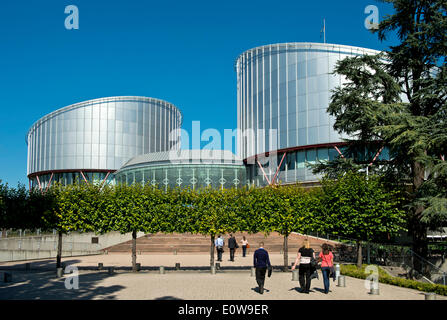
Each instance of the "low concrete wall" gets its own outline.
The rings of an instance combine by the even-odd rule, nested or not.
[[[57,235],[46,235],[41,236],[6,238],[0,238],[0,262],[50,258],[56,257],[57,253],[57,243],[58,239]],[[100,236],[90,232],[88,233],[71,233],[67,235],[63,235],[62,242],[62,257],[75,256],[96,254],[100,254],[102,249],[127,241],[132,239],[132,233],[122,234],[118,232],[111,232]],[[92,238],[97,238],[97,243],[92,243]],[[138,233],[137,237],[143,236],[145,233]]]
[[[36,251],[28,250],[0,250],[0,261],[6,262],[11,261],[31,260],[40,259],[55,258],[57,255],[57,251],[45,250]],[[62,257],[67,257],[88,255],[101,254],[101,251],[94,251],[90,252],[86,251],[62,251]]]

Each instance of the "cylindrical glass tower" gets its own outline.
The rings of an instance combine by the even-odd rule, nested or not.
[[[258,185],[263,185],[275,179],[287,183],[299,181],[313,181],[317,179],[305,165],[307,161],[311,163],[332,158],[338,155],[337,147],[344,139],[333,129],[334,119],[327,112],[332,90],[344,83],[341,76],[332,74],[336,62],[350,56],[380,53],[373,50],[349,46],[317,43],[283,43],[263,46],[248,50],[240,55],[236,61],[237,83],[237,106],[239,137],[238,142],[238,152],[248,166],[248,179]],[[262,160],[266,153],[270,153],[268,160]],[[271,156],[274,152],[277,156]]]
[[[27,171],[30,182],[30,187],[46,188],[49,184],[55,181],[65,184],[70,184],[77,180],[89,182],[98,181],[108,182],[113,181],[113,172],[117,170],[131,158],[137,155],[152,152],[167,151],[179,146],[177,129],[181,127],[182,116],[178,108],[168,102],[152,98],[142,97],[124,96],[95,99],[71,105],[53,112],[45,116],[32,125],[27,134],[28,154],[28,166]],[[176,132],[175,136],[170,135],[172,131]]]

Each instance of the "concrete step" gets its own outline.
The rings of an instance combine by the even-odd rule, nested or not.
[[[145,235],[137,239],[137,251],[141,253],[173,253],[175,249],[179,253],[183,252],[188,253],[204,253],[209,254],[210,248],[210,236],[197,235],[188,233],[182,234],[175,234],[151,234]],[[277,253],[282,252],[284,237],[279,234],[274,232],[266,236],[261,233],[256,234],[240,233],[235,233],[234,235],[239,245],[239,250],[242,251],[240,241],[244,235],[248,241],[251,247],[249,250],[252,251],[256,249],[261,241],[264,242],[264,246],[268,251]],[[288,240],[288,252],[296,252],[302,245],[303,240],[307,238],[305,235],[291,234]],[[131,252],[132,246],[132,240],[120,244],[103,249],[111,253],[118,252]],[[309,237],[311,246],[315,251],[319,252],[323,243],[328,243],[335,245],[336,243],[332,241],[329,242],[323,239]],[[230,251],[227,247],[229,235],[223,235],[225,242],[225,251]]]

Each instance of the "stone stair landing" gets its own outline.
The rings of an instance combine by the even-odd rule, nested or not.
[[[137,254],[210,254],[210,236],[186,233],[182,234],[175,233],[171,234],[164,234],[158,233],[156,234],[148,234],[141,237],[137,238]],[[264,242],[264,248],[272,253],[282,253],[284,237],[275,232],[266,236],[261,233],[254,234],[242,233],[233,233],[239,245],[238,251],[242,251],[240,242],[244,235],[250,244],[249,253],[258,248],[259,242]],[[322,243],[327,243],[335,247],[338,243],[333,241],[292,233],[288,239],[288,247],[290,253],[296,253],[298,249],[302,246],[304,239],[308,238],[313,249],[317,252],[320,252]],[[131,240],[103,249],[111,254],[122,253],[131,253],[132,243]],[[229,233],[224,235],[225,246],[223,250],[228,251],[227,242],[229,238]]]

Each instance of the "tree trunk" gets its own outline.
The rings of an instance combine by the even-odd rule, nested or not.
[[[61,264],[62,248],[62,231],[58,231],[58,240],[57,257],[57,262],[56,266],[57,268],[61,268]]]
[[[283,255],[284,255],[284,267],[283,271],[285,272],[288,271],[288,234],[286,235],[284,235]]]
[[[211,236],[210,257],[210,265],[211,267],[214,266],[214,258],[215,242],[215,236],[213,233]]]
[[[136,262],[136,240],[137,236],[136,235],[136,231],[132,231],[132,271],[135,272],[137,271]]]
[[[370,248],[371,250],[370,246],[370,242],[368,240],[367,245],[367,263],[368,265],[371,263],[370,250],[371,252]]]
[[[360,268],[362,267],[362,259],[363,261],[362,252],[362,246],[360,241],[357,241],[357,267]]]
[[[413,251],[418,255],[427,260],[428,249],[427,232],[427,228],[425,224],[421,222],[421,216],[424,209],[423,206],[419,206],[414,209],[414,215],[411,221],[412,226],[411,226],[413,242]],[[417,193],[424,181],[425,173],[425,169],[423,165],[419,162],[415,162],[413,168],[413,188],[414,186],[413,194]],[[419,259],[414,259],[414,269],[421,272],[422,267],[420,263]]]

